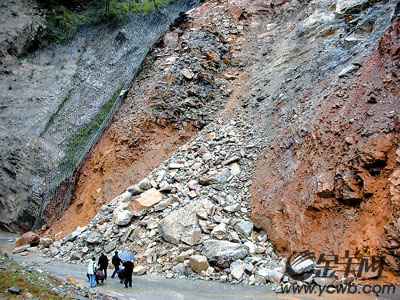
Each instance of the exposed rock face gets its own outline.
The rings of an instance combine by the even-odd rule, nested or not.
[[[1,2],[0,19],[0,71],[7,70],[7,67],[23,55],[31,48],[41,32],[46,28],[45,19],[45,12],[39,9],[36,2],[28,0],[22,1],[12,1],[6,0]]]
[[[341,253],[346,250],[354,253],[359,249],[365,255],[385,254],[391,256],[389,264],[393,269],[398,269],[398,230],[396,226],[398,218],[398,206],[388,188],[389,180],[399,167],[396,156],[399,127],[398,84],[398,45],[399,23],[398,16],[393,19],[395,8],[395,2],[349,1],[337,1],[335,10],[329,1],[324,1],[317,5],[308,6],[310,17],[290,29],[294,31],[301,25],[302,36],[297,39],[297,43],[308,43],[295,56],[301,55],[301,63],[293,56],[274,59],[274,65],[280,73],[290,67],[298,71],[277,90],[273,90],[275,74],[271,73],[265,88],[259,87],[269,101],[260,105],[259,113],[272,116],[264,120],[264,126],[269,126],[264,151],[257,167],[252,188],[252,218],[256,226],[266,229],[269,237],[279,251],[286,252],[309,249],[318,253]],[[323,59],[329,50],[314,59],[309,56],[319,47],[325,47],[334,41],[342,41],[344,45],[328,60]],[[311,67],[314,84],[305,84],[307,66]],[[287,52],[295,51],[297,46],[291,44],[289,37],[284,47]],[[268,57],[269,50],[279,57],[272,44],[265,51]],[[343,23],[347,18],[353,18],[357,24]],[[316,71],[321,60],[327,63],[320,65],[321,74]],[[280,116],[272,110],[279,105]],[[365,43],[372,45],[359,52]],[[343,60],[334,58],[341,53]],[[281,34],[287,29],[280,27]],[[350,59],[349,53],[356,55]],[[267,67],[259,65],[260,70]],[[276,36],[273,31],[268,35]],[[375,20],[372,24],[366,20]],[[339,32],[345,33],[341,38]]]

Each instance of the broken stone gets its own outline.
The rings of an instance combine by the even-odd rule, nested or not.
[[[172,204],[173,202],[178,201],[177,198],[173,197],[171,197],[167,199],[159,202],[154,208],[155,211],[161,211],[163,210]]]
[[[200,227],[199,229],[197,226],[186,231],[182,234],[181,241],[189,245],[196,245],[201,243],[202,239]]]
[[[236,175],[240,174],[241,170],[240,171],[240,167],[238,163],[233,163],[231,167],[231,175],[235,176]]]
[[[185,68],[181,70],[181,73],[185,78],[190,80],[191,79],[194,77],[194,74],[186,68]]]
[[[102,242],[103,238],[101,234],[97,232],[89,232],[86,238],[86,242],[90,244],[100,244]]]
[[[244,245],[246,245],[249,249],[249,253],[252,254],[256,253],[256,245],[253,243],[249,241],[245,242]]]
[[[231,264],[232,271],[231,269],[231,275],[234,279],[239,280],[241,279],[244,273],[244,266],[242,265],[236,264],[238,265],[233,266],[233,268]]]
[[[249,238],[251,236],[251,232],[252,232],[254,226],[252,222],[248,221],[243,221],[243,220],[236,223],[236,225],[234,227],[237,232],[245,237]]]
[[[293,271],[297,274],[302,274],[306,272],[312,271],[315,268],[316,264],[315,262],[310,259],[306,259],[301,256],[299,256],[291,263],[291,267]]]
[[[53,240],[49,238],[42,238],[41,237],[40,242],[39,244],[45,247],[49,247],[53,242]]]
[[[172,163],[169,165],[169,169],[181,169],[185,167],[184,164],[176,163]]]
[[[148,189],[152,188],[152,186],[149,181],[149,180],[145,178],[145,179],[142,180],[138,185],[140,189],[145,190],[150,190]]]
[[[314,280],[313,281],[320,286],[324,286],[333,285],[335,281],[335,278],[329,277],[316,277],[312,279]]]
[[[118,226],[123,226],[127,225],[131,222],[133,215],[133,214],[131,211],[127,210],[120,210],[122,211],[118,211],[116,214],[115,224],[120,225]]]
[[[211,233],[211,237],[213,237],[219,239],[224,239],[226,238],[227,230],[227,226],[223,223],[221,223],[214,228]]]
[[[50,246],[49,250],[50,248],[50,254],[53,256],[57,255],[59,252],[58,248]]]
[[[236,212],[240,210],[241,206],[239,203],[235,203],[235,204],[224,207],[224,210],[231,213]]]
[[[189,258],[194,252],[194,250],[192,249],[190,249],[180,253],[177,258],[179,262],[182,262]]]
[[[71,253],[70,260],[74,261],[75,260],[80,260],[78,261],[82,260],[82,258],[81,254],[75,251],[74,251]]]
[[[214,178],[206,177],[205,178],[201,178],[199,181],[199,182],[201,185],[205,185],[206,186],[211,185],[216,183],[216,180]]]
[[[138,276],[142,275],[146,273],[146,269],[145,266],[140,265],[136,266],[133,270],[133,275]]]
[[[126,190],[129,192],[133,195],[138,195],[142,193],[144,191],[137,185],[133,185],[131,186]]]
[[[240,157],[236,156],[234,156],[228,159],[222,163],[223,166],[236,162],[240,160]]]
[[[160,235],[168,242],[178,245],[184,232],[190,227],[197,226],[198,224],[198,220],[196,214],[196,207],[192,204],[190,204],[172,213],[166,217],[159,223],[158,227]]]
[[[114,250],[117,246],[116,242],[114,240],[113,242],[107,243],[104,247],[104,251],[107,253],[109,253]],[[83,249],[82,250],[83,252]]]
[[[241,259],[247,256],[248,252],[248,247],[237,243],[233,243],[228,241],[214,240],[206,240],[203,244],[202,254],[208,257],[209,261],[216,263],[219,266],[225,268],[229,267],[230,263],[236,260]]]
[[[191,269],[197,273],[201,273],[203,271],[207,271],[209,267],[209,264],[206,256],[198,255],[194,255],[190,257],[189,261],[189,265]]]
[[[22,253],[23,252],[27,251],[30,247],[30,245],[28,244],[26,244],[15,248],[12,252],[14,254]]]
[[[137,216],[141,215],[147,210],[151,208],[157,204],[161,201],[163,196],[159,191],[154,188],[151,188],[142,194],[139,198],[134,200],[132,205],[129,210],[131,211],[133,215]]]

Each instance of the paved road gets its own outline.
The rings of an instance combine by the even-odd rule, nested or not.
[[[134,277],[132,288],[125,289],[118,279],[114,279],[108,278],[102,286],[96,288],[109,295],[116,296],[121,299],[134,300],[190,300],[229,299],[233,300],[252,299],[285,299],[289,300],[302,299],[308,300],[317,299],[389,299],[391,298],[380,298],[368,297],[365,295],[330,295],[325,293],[322,297],[315,295],[295,295],[277,294],[268,287],[255,287],[235,285],[224,283],[197,280],[179,279],[167,279],[160,277],[145,275],[146,276]],[[84,286],[88,286],[86,275],[86,267],[78,265],[52,261],[46,263],[45,259],[33,254],[28,256],[12,255],[13,258],[21,262],[34,262],[40,265],[51,274],[65,280],[67,275],[71,275],[75,279]],[[12,244],[5,237],[0,237],[0,248],[12,248]],[[400,299],[399,295],[391,299]]]

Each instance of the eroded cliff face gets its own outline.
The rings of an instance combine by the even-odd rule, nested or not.
[[[292,95],[292,107],[282,106],[293,111],[290,118],[277,118],[275,122],[283,122],[276,136],[268,145],[257,166],[252,189],[252,218],[258,226],[267,229],[270,239],[280,252],[287,253],[303,250],[310,250],[319,253],[341,254],[346,250],[363,255],[385,255],[387,265],[395,271],[399,271],[399,173],[400,151],[398,147],[399,131],[399,43],[399,18],[395,11],[389,28],[381,35],[374,36],[372,27],[362,34],[374,50],[370,55],[364,51],[364,59],[358,60],[355,52],[349,61],[350,65],[342,71],[338,68],[322,80],[316,80],[305,87],[305,92],[300,98],[299,93]],[[346,3],[358,3],[357,9],[349,10],[350,14],[344,17],[344,26],[351,28],[349,35],[359,34],[357,30],[367,22],[362,18],[363,8],[373,4],[366,1],[337,1],[336,12]],[[360,39],[343,35],[342,40],[359,45]],[[340,40],[330,30],[324,38]],[[316,70],[309,75],[316,76]],[[324,22],[322,17],[316,22]]]

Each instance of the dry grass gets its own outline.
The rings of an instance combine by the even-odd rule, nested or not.
[[[0,299],[24,299],[24,294],[31,293],[35,299],[35,297],[42,299],[55,300],[63,299],[55,292],[51,291],[52,288],[58,286],[63,283],[60,280],[53,278],[46,274],[34,270],[34,268],[28,269],[20,266],[13,261],[4,258],[0,258]],[[14,295],[4,292],[11,287],[19,287],[23,289],[21,295]]]

